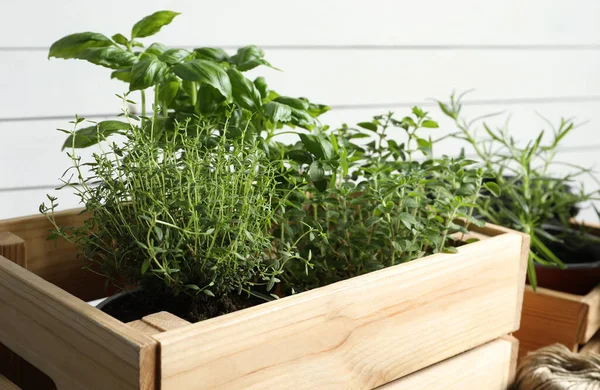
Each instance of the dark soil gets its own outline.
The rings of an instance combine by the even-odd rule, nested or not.
[[[234,294],[217,299],[206,297],[191,297],[183,295],[176,297],[152,293],[147,293],[142,290],[123,295],[103,306],[101,310],[123,322],[130,322],[160,311],[166,311],[190,322],[197,322],[257,305],[266,302],[257,298]]]

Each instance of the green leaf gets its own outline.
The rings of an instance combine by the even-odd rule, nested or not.
[[[419,118],[424,118],[426,115],[426,113],[420,108],[416,106],[415,105],[412,109],[413,114]]]
[[[159,226],[154,226],[153,229],[157,239],[159,240],[157,241],[162,241],[163,239],[163,233]]]
[[[167,65],[163,62],[155,58],[149,58],[139,62],[133,66],[131,74],[130,91],[137,90],[142,90],[161,82],[167,69]]]
[[[300,138],[306,149],[319,159],[329,160],[333,158],[333,147],[328,139],[327,139],[310,134],[299,134]]]
[[[213,48],[206,47],[194,49],[195,57],[197,59],[203,59],[212,61],[217,62],[227,62],[230,58],[228,54],[222,49],[218,48]]]
[[[309,106],[307,110],[308,113],[313,117],[317,117],[330,110],[330,107],[326,105],[310,103],[309,101]]]
[[[264,52],[259,48],[253,45],[243,47],[237,50],[237,54],[230,58],[231,62],[236,65],[239,71],[245,71],[250,70],[260,65],[264,65],[272,67],[264,58]]]
[[[309,167],[308,174],[309,178],[313,183],[318,182],[324,179],[324,172],[325,174],[323,167],[319,161],[313,161]]]
[[[159,97],[160,101],[165,103],[168,108],[173,101],[177,95],[180,87],[180,81],[176,80],[171,79],[171,80],[164,82],[160,84],[159,93]]]
[[[306,110],[309,108],[309,104],[305,101],[301,99],[283,96],[280,96],[276,98],[275,97],[274,101],[287,105],[296,109],[302,110]]]
[[[143,56],[149,54],[156,56],[157,57],[161,55],[168,50],[169,50],[165,45],[158,43],[153,43],[146,49],[140,58],[142,59],[147,58]]]
[[[216,89],[225,97],[227,101],[230,101],[232,97],[232,82],[221,66],[212,62],[207,60],[195,59],[175,66],[172,71],[183,80],[188,81],[193,81],[210,85]]]
[[[113,71],[111,74],[111,79],[116,79],[129,83],[131,80],[131,73],[132,69],[130,68],[126,68],[128,69],[122,69]]]
[[[191,290],[199,291],[200,289],[200,287],[195,284],[186,284],[184,287]]]
[[[227,72],[233,88],[233,94],[234,102],[243,108],[254,112],[260,110],[262,105],[262,99],[260,93],[251,81],[244,76],[237,69],[229,68]]]
[[[432,142],[422,138],[417,138],[417,142],[418,148],[426,157],[430,158],[432,155]]]
[[[439,128],[439,127],[438,123],[432,120],[424,120],[421,125],[424,128]]]
[[[497,183],[491,182],[486,182],[485,184],[484,182],[484,186],[493,196],[497,197],[500,196],[501,192],[501,190]]]
[[[378,127],[375,123],[369,122],[361,122],[357,124],[359,127],[372,131],[377,131]]]
[[[122,34],[118,33],[112,36],[112,40],[119,44],[126,46],[128,43],[128,39]]]
[[[274,123],[281,122],[285,123],[290,121],[292,118],[292,110],[289,106],[276,102],[269,102],[264,106],[265,116],[267,117]]]
[[[212,85],[204,84],[200,86],[198,91],[197,100],[198,107],[201,112],[206,114],[215,112],[219,106],[225,99],[218,90],[211,86]]]
[[[64,143],[62,149],[73,147],[78,148],[84,148],[98,143],[110,135],[118,132],[122,130],[130,130],[131,124],[114,120],[108,120],[106,121],[102,121],[95,125],[77,130],[73,136],[73,134],[68,137]]]
[[[142,275],[146,273],[149,267],[150,263],[150,258],[148,257],[147,256],[142,264],[141,269],[141,273]]]
[[[136,38],[140,38],[150,36],[156,34],[162,27],[171,23],[171,21],[180,13],[164,10],[166,11],[159,11],[145,17],[139,21],[133,26],[131,34],[132,35],[132,39]]]
[[[169,49],[162,53],[159,57],[160,60],[168,64],[172,65],[183,62],[187,58],[193,54],[187,50],[181,49]]]
[[[257,77],[253,82],[255,86],[259,91],[261,95],[262,98],[265,99],[267,98],[269,94],[269,90],[266,82],[264,78],[265,77]]]
[[[50,48],[48,57],[65,58],[63,59],[75,58],[85,49],[96,47],[105,47],[113,45],[112,41],[107,37],[102,34],[91,32],[82,32],[84,33],[79,33],[68,35],[53,43]]]
[[[89,61],[89,62],[109,68],[114,69],[120,69],[126,67],[130,67],[135,63],[137,59],[136,55],[119,47],[113,46],[104,47],[89,48],[80,52],[77,58]]]
[[[418,222],[416,220],[411,214],[408,214],[407,212],[403,212],[399,214],[399,217],[402,223],[409,229]]]
[[[450,253],[454,254],[458,253],[458,249],[452,246],[448,246],[448,247],[443,248],[443,252],[446,253]]]

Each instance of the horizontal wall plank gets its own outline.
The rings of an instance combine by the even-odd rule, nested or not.
[[[283,94],[293,96],[306,96],[315,101],[334,106],[387,105],[444,97],[454,90],[476,89],[478,100],[503,99],[543,99],[574,96],[600,96],[600,51],[460,51],[420,50],[352,50],[324,51],[307,50],[281,50],[266,52],[270,62],[284,71],[262,68],[249,71],[249,77],[265,76],[271,88]],[[121,102],[114,94],[126,92],[128,85],[109,78],[110,70],[75,60],[47,60],[45,51],[32,52],[0,52],[0,119],[28,117],[103,114],[120,112]],[[139,102],[139,93],[132,94],[132,99]]]
[[[70,161],[65,152],[59,151],[66,135],[55,130],[57,128],[71,128],[66,120],[42,120],[22,122],[0,122],[0,135],[3,141],[3,151],[0,155],[0,165],[14,168],[0,170],[0,190],[8,188],[26,188],[40,186],[51,187],[59,184],[60,175],[70,166]],[[504,110],[512,115],[508,127],[511,133],[518,139],[525,141],[535,138],[542,128],[551,133],[550,126],[535,113],[547,118],[556,125],[561,117],[576,117],[580,122],[590,121],[571,133],[562,143],[566,151],[573,150],[572,154],[586,167],[598,166],[600,159],[593,153],[578,154],[579,150],[593,151],[600,145],[597,133],[600,122],[600,102],[586,102],[584,103],[561,103],[537,104],[533,103],[507,107],[500,105],[478,106],[465,106],[463,111],[466,118],[471,119],[483,115]],[[409,107],[401,107],[394,109],[383,107],[376,108],[333,110],[322,117],[322,122],[335,128],[344,123],[351,125],[369,120],[375,115],[395,111],[399,119],[411,112]],[[456,130],[451,120],[442,114],[438,107],[428,107],[432,117],[440,123],[440,129],[424,129],[422,136],[431,136],[434,140]],[[436,155],[456,155],[464,145],[460,140],[447,139],[433,147]],[[486,119],[491,126],[504,126],[508,114]],[[87,162],[96,148],[81,150],[82,159]],[[287,136],[286,141],[293,142],[298,139],[295,135]],[[399,140],[403,139],[402,133],[396,133]],[[466,151],[471,151],[467,146]]]
[[[146,15],[160,9],[170,9],[183,13],[175,23],[164,29],[157,37],[161,42],[191,45],[241,45],[251,43],[266,45],[360,45],[471,44],[600,44],[600,4],[595,0],[555,0],[550,7],[546,0],[486,2],[475,0],[457,0],[450,2],[427,0],[409,2],[405,1],[383,0],[368,3],[360,0],[307,0],[299,2],[283,2],[279,0],[232,0],[227,2],[147,0],[143,2],[128,2],[109,0],[94,3],[71,0],[62,0],[58,2],[37,2],[33,13],[29,2],[12,2],[0,28],[0,47],[47,47],[56,39],[76,31],[99,31],[109,36],[118,32],[128,35],[134,22]]]

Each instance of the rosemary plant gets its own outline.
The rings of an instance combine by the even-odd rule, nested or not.
[[[537,285],[534,263],[565,268],[564,259],[560,259],[549,247],[557,244],[564,244],[563,237],[576,235],[583,239],[583,230],[571,223],[570,219],[583,202],[600,199],[598,191],[586,192],[578,180],[584,175],[590,175],[595,179],[590,169],[555,160],[560,143],[578,126],[571,120],[563,119],[549,136],[543,129],[535,139],[522,144],[513,138],[507,127],[493,129],[484,122],[482,126],[486,138],[480,137],[475,126],[480,120],[468,121],[461,117],[462,95],[457,96],[453,94],[448,103],[438,102],[442,111],[454,120],[458,131],[450,135],[468,143],[488,171],[493,173],[494,181],[503,194],[499,197],[478,197],[477,202],[477,211],[486,221],[511,228],[529,234],[531,238],[528,273],[529,281],[534,289]],[[556,165],[568,165],[572,172],[564,174],[556,174],[553,169]],[[557,226],[560,231],[559,235],[549,229]]]

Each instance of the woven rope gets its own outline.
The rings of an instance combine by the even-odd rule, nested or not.
[[[513,390],[600,390],[600,355],[596,354],[585,355],[574,353],[561,344],[554,344],[527,355],[520,364]]]

